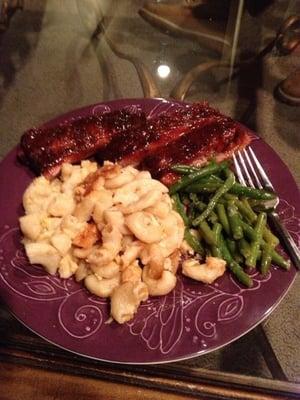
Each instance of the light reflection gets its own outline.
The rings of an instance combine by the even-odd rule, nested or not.
[[[159,77],[164,79],[168,77],[171,71],[170,67],[168,65],[164,64],[157,66],[157,73]]]

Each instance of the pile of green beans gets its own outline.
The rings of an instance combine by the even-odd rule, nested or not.
[[[227,162],[217,163],[213,161],[205,167],[199,167],[184,165],[175,165],[171,169],[181,175],[180,179],[169,188],[175,210],[180,214],[185,224],[185,240],[194,251],[202,257],[210,255],[224,259],[230,271],[238,281],[248,287],[252,286],[253,282],[249,272],[254,269],[258,269],[261,274],[266,275],[272,263],[284,269],[289,269],[290,265],[289,261],[284,259],[276,250],[279,240],[271,231],[267,225],[267,216],[265,212],[256,212],[254,207],[262,202],[274,198],[274,194],[264,190],[244,186],[236,182],[235,177]]]

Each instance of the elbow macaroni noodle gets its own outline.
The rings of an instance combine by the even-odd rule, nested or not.
[[[173,290],[176,284],[176,274],[180,258],[182,252],[193,254],[192,250],[184,240],[184,223],[180,215],[174,211],[167,187],[160,182],[151,178],[149,171],[139,171],[131,166],[123,167],[106,161],[101,168],[96,163],[86,160],[79,165],[63,164],[60,177],[49,181],[42,176],[35,179],[26,190],[23,196],[25,215],[20,218],[20,226],[24,236],[23,241],[26,253],[31,263],[42,265],[49,274],[57,274],[62,278],[68,278],[74,275],[77,281],[83,281],[87,289],[94,295],[111,299],[111,316],[120,324],[132,319],[142,301],[147,300],[148,296],[163,296]],[[191,258],[182,262],[182,273],[192,279],[206,283],[211,283],[225,272],[226,261],[213,257],[207,257],[206,262],[200,265],[199,260]]]
[[[180,216],[173,210],[167,187],[160,182],[151,178],[150,172],[140,171],[130,166],[125,167],[109,162],[100,167],[94,162],[86,160],[79,165],[64,164],[59,177],[49,182],[42,176],[35,179],[26,190],[23,196],[25,215],[20,218],[20,226],[24,236],[23,242],[30,262],[40,264],[51,274],[57,273],[61,278],[68,278],[74,274],[76,281],[83,281],[87,289],[96,296],[111,298],[111,315],[120,324],[132,319],[141,302],[146,300],[149,295],[161,296],[170,292],[176,286],[176,272],[179,260],[178,254],[183,242],[184,232],[184,224]]]

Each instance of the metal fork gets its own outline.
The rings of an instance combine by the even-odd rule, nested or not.
[[[241,184],[262,189],[266,189],[275,193],[274,187],[273,186],[262,166],[258,160],[254,152],[250,146],[248,146],[248,150],[246,149],[237,153],[237,156],[233,156],[236,172],[238,179]],[[274,200],[270,200],[264,203],[264,208],[267,213],[267,215],[278,235],[282,240],[296,268],[300,270],[300,251],[290,234],[281,222],[277,212],[276,213],[276,208],[279,202],[279,198],[276,196]]]

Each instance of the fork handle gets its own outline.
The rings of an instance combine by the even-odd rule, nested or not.
[[[277,213],[273,212],[272,212],[268,214],[269,219],[271,220],[278,235],[282,240],[282,241],[286,248],[290,256],[293,263],[298,270],[300,270],[300,251],[296,244],[294,240],[287,230],[281,222]]]

